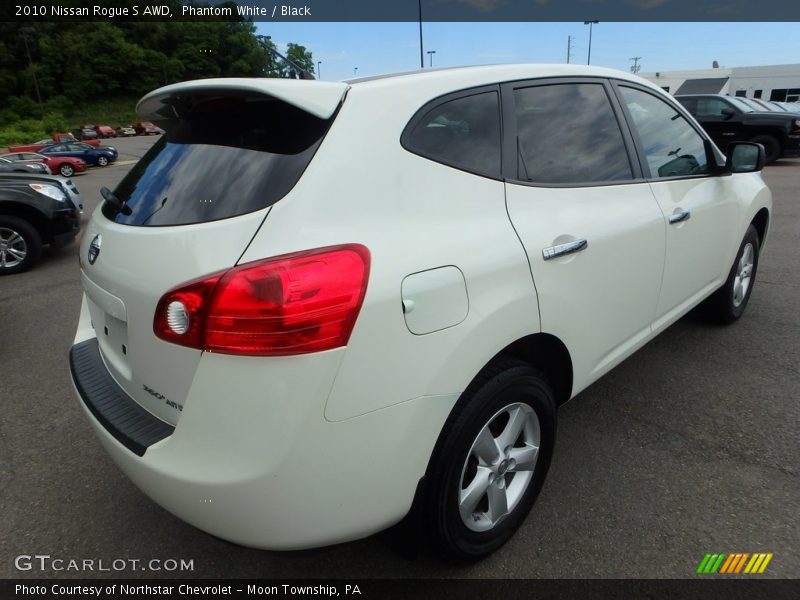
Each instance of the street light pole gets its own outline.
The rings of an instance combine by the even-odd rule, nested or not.
[[[321,61],[317,61],[317,78],[320,79],[321,79]]]
[[[600,22],[597,20],[593,20],[589,21],[584,21],[584,25],[590,25],[590,33],[588,51],[587,61],[587,65],[590,65],[591,59],[592,34],[592,30],[593,24],[597,24]]]
[[[432,69],[432,64],[433,54],[437,53],[436,52],[435,50],[426,51],[429,56],[429,59],[430,61],[429,65]]]
[[[422,20],[422,0],[418,0],[419,20],[419,39],[420,61],[420,68],[424,69],[423,39]]]

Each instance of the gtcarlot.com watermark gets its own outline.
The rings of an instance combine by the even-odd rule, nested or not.
[[[125,558],[108,559],[86,558],[73,558],[55,557],[43,554],[35,555],[18,555],[14,561],[14,566],[18,571],[91,572],[111,572],[134,571],[165,572],[181,572],[194,571],[194,560],[168,558],[164,559],[147,559]]]

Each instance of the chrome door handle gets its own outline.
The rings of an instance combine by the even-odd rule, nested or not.
[[[690,219],[691,215],[690,211],[679,211],[681,212],[674,213],[669,216],[669,224],[675,224],[680,223],[686,221]]]
[[[570,242],[549,247],[542,250],[543,259],[548,260],[581,251],[588,247],[588,241],[584,239],[581,239]]]

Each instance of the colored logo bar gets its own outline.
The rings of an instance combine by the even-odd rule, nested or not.
[[[707,553],[696,570],[696,574],[762,574],[773,557],[773,553]]]

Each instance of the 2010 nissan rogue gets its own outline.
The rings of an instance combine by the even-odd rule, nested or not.
[[[70,361],[76,392],[99,439],[122,470],[154,501],[200,529],[240,544],[271,550],[314,547],[363,537],[398,523],[413,507],[442,551],[455,559],[471,560],[497,550],[520,526],[542,488],[554,448],[557,409],[702,301],[707,315],[723,324],[738,320],[748,303],[770,220],[771,195],[760,175],[765,153],[758,143],[734,143],[724,157],[690,115],[658,87],[625,72],[580,66],[512,65],[449,69],[343,82],[214,78],[165,86],[143,97],[137,111],[167,132],[129,172],[93,215],[79,251],[85,295]]]

